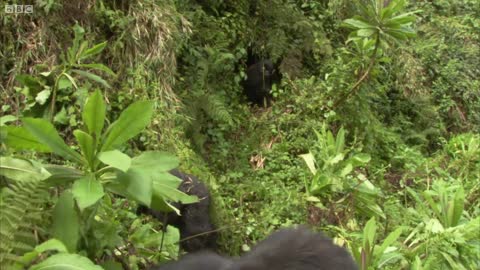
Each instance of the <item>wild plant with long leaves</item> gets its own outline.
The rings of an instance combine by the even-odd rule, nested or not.
[[[392,0],[386,7],[383,0],[372,0],[369,5],[361,6],[361,14],[345,20],[343,26],[352,30],[346,43],[353,42],[356,48],[370,55],[370,59],[368,64],[359,78],[343,95],[334,102],[333,108],[335,108],[357,92],[361,85],[368,77],[380,56],[381,48],[388,48],[391,43],[397,43],[416,36],[415,32],[411,27],[416,18],[414,15],[417,11],[398,14],[405,8],[406,0]]]
[[[73,131],[80,153],[74,150],[64,142],[52,124],[45,119],[31,118],[22,118],[23,127],[6,126],[5,144],[18,150],[26,149],[52,153],[76,165],[74,166],[38,165],[38,171],[42,172],[40,180],[52,187],[61,187],[62,192],[53,211],[52,237],[66,246],[58,249],[58,243],[54,244],[60,252],[41,263],[42,266],[52,266],[61,259],[75,266],[74,262],[84,262],[75,252],[85,250],[89,255],[98,253],[97,247],[89,245],[88,233],[91,229],[99,205],[105,202],[101,199],[113,193],[120,195],[157,210],[176,210],[166,201],[179,201],[189,204],[198,200],[177,190],[180,180],[167,172],[178,166],[178,160],[173,156],[164,152],[148,151],[132,158],[116,149],[138,134],[149,124],[153,111],[154,104],[150,101],[139,101],[132,104],[122,112],[118,119],[105,129],[106,113],[106,105],[98,89],[87,100],[82,115],[84,128]],[[6,176],[11,181],[21,181],[30,174],[25,175],[29,162],[19,162],[19,158],[3,157],[0,169],[0,175]],[[26,253],[25,265],[37,257]],[[37,247],[39,253],[44,249]],[[64,249],[71,253],[66,255]],[[88,267],[83,269],[97,269]]]

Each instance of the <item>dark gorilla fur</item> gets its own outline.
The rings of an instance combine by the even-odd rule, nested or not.
[[[178,203],[172,204],[179,209],[181,216],[178,216],[174,211],[168,214],[147,208],[146,206],[140,206],[137,210],[137,214],[143,213],[151,215],[163,222],[166,218],[167,224],[177,227],[180,232],[181,239],[189,238],[180,242],[181,248],[188,252],[193,252],[205,249],[216,250],[216,240],[217,236],[215,232],[215,228],[210,219],[210,194],[206,185],[193,175],[185,174],[175,169],[170,171],[171,174],[181,179],[182,182],[178,189],[183,192],[189,195],[194,195],[199,198],[199,202],[191,204],[182,205]]]
[[[159,266],[149,269],[152,270],[192,270],[197,269],[214,270],[225,269],[231,265],[232,261],[217,254],[212,252],[207,251],[203,251],[192,254],[188,254],[178,261],[172,262]]]
[[[155,270],[358,270],[358,267],[346,249],[333,244],[332,240],[321,233],[316,233],[306,229],[303,227],[293,229],[283,229],[274,233],[258,244],[247,254],[235,260],[229,260],[212,253],[200,253],[188,255],[179,261],[155,268]]]
[[[265,99],[268,107],[271,102],[271,91],[274,75],[274,68],[273,63],[269,60],[262,60],[248,67],[247,72],[247,78],[243,85],[245,93],[247,96],[249,101],[260,106],[264,106],[264,101]]]

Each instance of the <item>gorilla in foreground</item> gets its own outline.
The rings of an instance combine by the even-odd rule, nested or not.
[[[206,185],[194,176],[183,173],[176,169],[169,172],[183,181],[178,189],[183,192],[189,195],[194,195],[199,198],[199,202],[191,204],[182,205],[178,203],[172,204],[180,210],[181,216],[178,216],[175,212],[165,213],[151,209],[142,205],[137,209],[137,214],[141,213],[151,215],[161,221],[178,228],[180,232],[181,239],[185,239],[180,241],[180,247],[188,252],[192,252],[208,249],[215,250],[217,237],[214,226],[210,219],[210,194]]]
[[[264,101],[266,101],[266,105],[269,106],[271,102],[272,97],[270,92],[272,87],[274,75],[274,67],[272,61],[268,60],[262,60],[248,67],[247,72],[247,78],[243,85],[245,93],[247,96],[249,101],[260,106],[264,106]]]
[[[274,233],[258,244],[248,254],[236,259],[228,259],[216,254],[212,252],[203,252],[187,255],[177,262],[173,262],[151,269],[152,270],[357,270],[358,267],[346,249],[335,245],[331,239],[320,233],[313,232],[303,227],[290,229],[283,229]]]

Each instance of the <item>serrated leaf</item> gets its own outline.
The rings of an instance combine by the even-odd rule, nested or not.
[[[51,123],[43,119],[28,118],[24,118],[23,121],[25,128],[40,142],[45,144],[51,148],[53,152],[67,159],[83,164],[83,161],[80,155],[69,147],[62,139]]]
[[[117,150],[113,150],[111,151],[103,152],[99,154],[98,159],[104,163],[108,165],[118,169],[124,172],[125,172],[129,169],[132,162],[131,158],[127,155]]]
[[[29,268],[29,270],[90,270],[103,270],[103,268],[94,264],[94,263],[87,258],[76,254],[71,254],[59,253],[49,257],[45,260]]]
[[[52,233],[53,237],[60,240],[67,248],[71,252],[75,252],[77,247],[78,242],[80,238],[80,223],[79,218],[75,209],[74,199],[72,194],[68,191],[65,191],[59,198],[54,208],[53,213]]]
[[[81,70],[73,69],[71,71],[81,76],[99,83],[106,87],[106,88],[110,88],[111,87],[104,79],[99,76],[89,72]]]
[[[104,196],[104,192],[102,184],[92,175],[88,175],[76,181],[75,182],[72,187],[72,193],[76,201],[78,206],[82,212],[86,208],[94,204]]]
[[[106,133],[104,141],[101,149],[102,152],[110,150],[116,148],[135,136],[143,130],[150,122],[151,117],[153,112],[153,102],[149,101],[139,101],[134,103],[122,112],[120,116],[108,129]]]

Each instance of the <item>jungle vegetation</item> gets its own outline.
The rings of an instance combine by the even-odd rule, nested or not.
[[[317,0],[151,0],[133,1],[111,0],[33,0],[33,13],[8,10],[29,1],[10,0],[1,2],[0,29],[0,265],[2,269],[41,269],[63,263],[83,269],[141,269],[179,257],[179,232],[173,227],[163,228],[161,221],[135,213],[138,204],[171,211],[170,201],[195,202],[197,198],[175,191],[180,181],[167,172],[177,167],[203,180],[210,188],[214,203],[210,213],[218,228],[221,254],[240,255],[276,229],[302,223],[323,231],[351,252],[361,269],[480,269],[480,5],[478,0]],[[281,76],[271,89],[272,106],[249,105],[242,87],[248,65],[261,59],[270,59]]]

